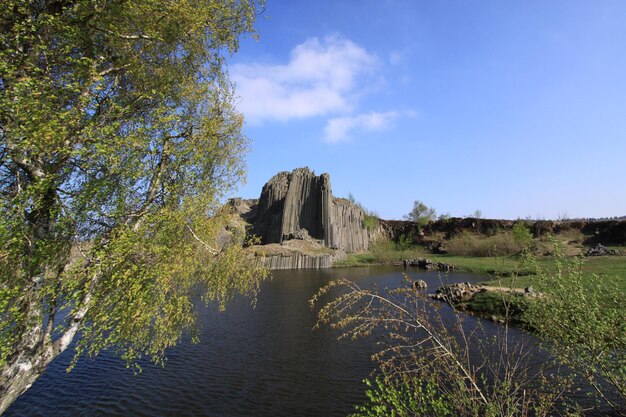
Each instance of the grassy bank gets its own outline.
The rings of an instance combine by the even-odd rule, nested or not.
[[[532,285],[534,273],[533,268],[523,265],[519,253],[507,256],[483,256],[435,255],[420,247],[400,249],[392,242],[377,245],[369,252],[357,254],[349,254],[347,258],[337,263],[336,266],[364,266],[376,264],[389,264],[398,263],[405,259],[428,258],[436,262],[444,262],[452,265],[459,271],[475,273],[489,276],[491,278],[485,280],[485,284],[517,288],[522,288]],[[606,279],[617,280],[619,288],[626,291],[626,255],[620,256],[607,256],[585,257],[583,263],[583,276],[589,276],[594,273]],[[535,259],[538,266],[546,271],[553,271],[555,267],[555,258],[551,256],[536,256]]]

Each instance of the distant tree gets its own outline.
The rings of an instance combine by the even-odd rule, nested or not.
[[[451,218],[451,217],[450,213],[442,213],[444,214],[440,214],[437,218],[439,220],[447,220]]]
[[[482,218],[482,211],[480,209],[476,209],[478,210],[475,210],[471,217],[478,219]]]
[[[259,5],[255,0],[154,0],[150,1],[58,0],[3,0],[0,4],[0,414],[42,374],[48,365],[74,341],[78,354],[95,355],[108,348],[133,365],[142,355],[162,363],[165,349],[178,341],[186,331],[194,331],[196,294],[223,304],[236,293],[255,294],[263,271],[248,263],[239,244],[216,243],[227,218],[220,209],[220,198],[242,178],[247,140],[242,133],[242,116],[234,109],[234,92],[224,67],[225,54],[236,51],[240,35],[252,32]]]
[[[422,201],[416,200],[413,205],[413,208],[410,213],[407,214],[403,217],[406,219],[414,222],[423,227],[431,221],[436,220],[436,212],[434,208],[431,208],[425,205]]]

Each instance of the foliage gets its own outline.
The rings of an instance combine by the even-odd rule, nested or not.
[[[533,287],[542,294],[542,298],[530,304],[524,318],[545,341],[545,345],[557,360],[571,368],[586,380],[593,389],[597,397],[622,415],[626,415],[626,309],[626,293],[618,288],[616,281],[595,274],[585,277],[583,273],[583,257],[565,259],[557,242],[553,241],[555,249],[555,270],[547,272],[537,265],[537,274],[533,281]]]
[[[511,232],[515,241],[520,245],[521,245],[524,250],[529,250],[532,243],[533,237],[531,232],[529,228],[524,221],[517,220],[514,225]]]
[[[527,301],[523,295],[504,291],[486,291],[474,294],[465,307],[469,310],[484,315],[495,316],[496,318],[504,320],[522,321],[522,316],[526,309]]]
[[[515,293],[495,292],[478,293],[463,307],[524,322],[544,340],[543,347],[551,353],[551,359],[530,365],[528,361],[535,353],[523,340],[512,342],[505,324],[495,337],[487,337],[482,333],[480,324],[471,327],[463,317],[455,313],[452,320],[439,315],[440,309],[425,299],[421,291],[414,291],[411,278],[405,275],[406,286],[394,289],[363,288],[347,280],[336,281],[321,290],[311,302],[318,305],[331,289],[334,298],[322,305],[318,313],[319,325],[327,324],[343,331],[341,337],[357,338],[375,335],[382,349],[374,358],[378,361],[383,378],[368,386],[368,403],[357,407],[357,416],[400,415],[423,415],[420,407],[433,403],[416,401],[419,390],[430,386],[437,393],[432,398],[441,400],[441,404],[454,416],[500,416],[595,415],[609,406],[613,408],[613,415],[625,415],[626,359],[626,293],[619,287],[620,279],[584,272],[586,263],[594,264],[597,259],[565,258],[555,240],[554,259],[537,259],[528,251],[522,253],[520,270],[533,272],[525,281],[534,288],[535,297],[523,297]],[[569,399],[580,398],[580,392],[585,392],[598,402],[598,406],[583,410]],[[519,284],[516,273],[511,285]],[[447,261],[464,258],[442,257]]]
[[[375,211],[369,210],[363,206],[360,202],[358,202],[353,194],[349,192],[347,199],[353,204],[362,210],[364,215],[363,220],[363,225],[368,231],[372,231],[378,227],[379,223],[379,219],[378,215]]]
[[[410,213],[404,215],[405,219],[412,221],[416,223],[421,227],[425,226],[431,221],[436,220],[436,213],[435,209],[427,206],[422,202],[418,200],[416,200]]]
[[[202,295],[205,300],[217,300],[221,306],[236,293],[254,295],[263,272],[247,262],[236,242],[219,244],[217,239],[226,217],[219,211],[221,197],[243,177],[247,139],[241,134],[242,118],[233,108],[234,93],[224,68],[225,53],[237,51],[239,36],[252,32],[258,6],[254,0],[192,2],[185,0],[128,2],[91,0],[59,1],[6,0],[0,4],[0,285],[0,413],[43,372],[48,363],[68,346],[76,334],[81,336],[77,350],[92,355],[111,347],[131,364],[143,354],[161,362],[165,349],[194,327],[193,295]]]
[[[318,312],[318,325],[327,324],[342,331],[341,338],[359,338],[376,334],[377,340],[383,348],[375,357],[385,378],[383,385],[369,394],[370,403],[357,408],[361,416],[391,415],[425,415],[423,407],[438,407],[436,412],[456,416],[549,416],[559,407],[567,407],[561,396],[571,381],[551,374],[547,364],[538,368],[529,366],[530,348],[524,341],[514,342],[505,328],[494,337],[486,337],[480,325],[473,326],[465,322],[462,315],[454,313],[451,320],[444,319],[440,312],[423,293],[414,289],[412,279],[405,274],[406,285],[395,289],[362,288],[347,280],[334,281],[321,289],[310,302],[316,306],[329,293],[336,294],[339,288],[345,290],[322,305]],[[401,381],[413,381],[411,389],[396,384]]]
[[[374,213],[375,214],[371,214],[367,211],[364,215],[363,224],[365,228],[369,231],[373,231],[374,230],[378,227],[379,223],[379,221],[378,216]]]
[[[439,396],[434,383],[423,383],[407,376],[400,379],[390,377],[385,379],[377,377],[373,383],[369,380],[364,380],[367,387],[366,394],[369,400],[368,404],[356,406],[356,412],[350,417],[444,417],[452,415],[445,397]]]
[[[488,257],[512,255],[521,251],[523,247],[509,232],[501,232],[492,236],[484,237],[479,235],[475,235],[464,231],[462,234],[451,239],[446,245],[449,254],[460,256]]]
[[[397,244],[396,242],[396,247],[398,251],[405,251],[411,248],[413,242],[412,241],[411,237],[405,234],[401,234],[398,239]]]

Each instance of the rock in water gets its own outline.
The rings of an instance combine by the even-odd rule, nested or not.
[[[414,282],[413,285],[415,289],[425,289],[427,288],[427,284],[426,281],[420,279]]]
[[[306,230],[311,238],[323,242],[324,246],[335,249],[341,249],[347,252],[355,252],[367,249],[369,242],[368,233],[363,224],[364,215],[362,209],[346,199],[333,198],[329,174],[317,175],[307,168],[300,168],[290,172],[281,172],[274,176],[263,188],[259,199],[254,228],[265,244],[278,243],[302,236],[302,229]]]

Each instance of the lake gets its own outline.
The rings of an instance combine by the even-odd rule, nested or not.
[[[358,282],[360,286],[397,287],[403,280],[400,268],[374,266],[370,267],[311,270],[274,271],[272,280],[263,282],[255,309],[246,298],[239,297],[229,304],[226,312],[219,312],[214,305],[202,309],[199,316],[203,326],[200,343],[194,345],[187,339],[168,352],[168,360],[165,368],[142,362],[143,372],[137,375],[111,354],[105,353],[92,360],[83,358],[70,374],[65,371],[73,353],[68,350],[50,366],[44,375],[6,411],[6,416],[208,416],[212,417],[257,416],[322,417],[345,416],[353,410],[353,405],[365,402],[363,381],[376,366],[369,358],[377,350],[374,340],[337,341],[338,332],[327,327],[313,331],[316,320],[315,312],[309,308],[308,301],[321,287],[333,279],[347,278]],[[431,292],[441,285],[444,276],[436,272],[411,270],[409,274],[415,279],[425,279]],[[451,273],[445,276],[446,283],[480,281],[486,277],[463,273]],[[486,321],[487,328],[497,326]]]

